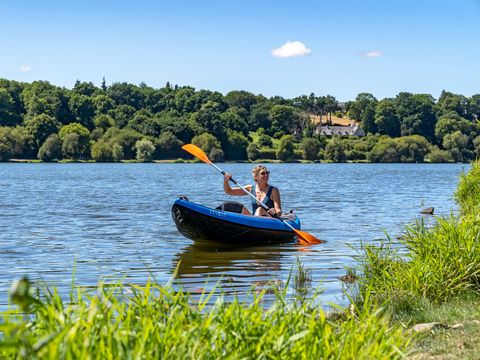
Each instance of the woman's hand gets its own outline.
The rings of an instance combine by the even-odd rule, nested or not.
[[[267,210],[267,214],[269,214],[271,216],[276,216],[276,210],[273,208],[271,208]]]
[[[229,173],[225,173],[224,176],[224,180],[227,184],[229,181],[232,177],[233,176]]]

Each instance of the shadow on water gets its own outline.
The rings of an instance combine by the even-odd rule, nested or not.
[[[177,277],[175,284],[192,293],[207,291],[222,292],[227,295],[243,295],[252,290],[265,290],[269,291],[272,286],[280,286],[286,280],[284,272],[285,259],[298,251],[298,247],[292,244],[256,247],[235,247],[216,243],[196,241],[185,247],[174,256],[172,263],[172,273],[177,269]]]

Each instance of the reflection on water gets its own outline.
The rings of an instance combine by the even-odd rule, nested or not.
[[[273,280],[286,280],[298,257],[311,270],[314,288],[321,283],[324,290],[322,300],[343,303],[342,285],[338,278],[345,274],[345,267],[354,265],[352,257],[362,241],[369,244],[385,237],[385,230],[395,240],[407,225],[422,217],[420,209],[433,206],[437,215],[447,215],[456,208],[451,198],[460,172],[469,166],[458,164],[435,165],[419,164],[270,164],[271,182],[281,189],[284,210],[294,209],[301,219],[303,229],[315,236],[327,240],[326,244],[303,247],[294,244],[243,248],[231,248],[191,241],[178,233],[170,215],[171,204],[179,194],[185,194],[194,202],[213,207],[226,200],[239,200],[248,205],[248,198],[231,198],[223,194],[222,178],[208,166],[201,164],[0,164],[0,309],[7,304],[7,290],[13,280],[25,275],[56,285],[62,294],[68,294],[71,285],[73,268],[76,263],[75,283],[84,286],[92,286],[103,280],[119,279],[143,285],[152,274],[161,283],[167,282],[178,265],[176,285],[193,292],[220,284],[227,292],[241,294],[255,287],[267,286]],[[239,183],[250,184],[250,164],[223,164],[224,170],[232,172]],[[434,217],[424,216],[426,223],[433,223]]]

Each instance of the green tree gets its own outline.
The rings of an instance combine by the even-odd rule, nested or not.
[[[212,149],[208,155],[212,162],[224,162],[224,153],[222,149],[214,148],[212,148]]]
[[[39,148],[50,135],[57,132],[60,126],[60,123],[52,117],[46,114],[42,114],[33,117],[26,121],[26,132],[32,143],[35,154]]]
[[[335,162],[344,162],[348,159],[347,158],[344,146],[340,138],[335,136],[328,142],[325,148],[324,156],[325,160],[329,160]]]
[[[9,127],[0,127],[0,160],[1,162],[8,161],[13,155],[13,143],[11,135],[11,128]]]
[[[266,129],[271,126],[271,121],[269,116],[272,105],[269,103],[262,102],[254,105],[250,108],[250,114],[247,120],[247,122],[250,131],[256,131],[260,128]]]
[[[292,133],[299,128],[300,121],[300,117],[297,109],[292,106],[286,105],[274,105],[271,109],[269,114],[271,121],[271,127],[265,130],[272,136],[279,137],[283,135]]]
[[[113,109],[114,109],[115,105],[114,101],[112,99],[107,96],[103,94],[100,94],[92,98],[94,108],[96,114],[106,114]]]
[[[75,160],[82,159],[87,156],[90,152],[90,133],[88,129],[81,124],[77,123],[72,123],[62,127],[59,132],[59,136],[63,143],[62,147],[62,151],[65,157],[71,158]],[[71,134],[75,134],[78,136],[68,136]],[[69,138],[67,142],[67,137]]]
[[[113,161],[118,162],[119,162],[124,159],[124,155],[123,148],[120,144],[116,143],[113,143],[112,148],[112,157]]]
[[[244,119],[240,116],[230,109],[220,115],[220,119],[224,125],[225,128],[231,131],[241,132],[244,136],[248,135],[248,125]]]
[[[468,98],[462,95],[455,94],[450,92],[443,90],[439,98],[437,103],[444,114],[445,113],[454,112],[460,116],[469,120],[473,120],[473,116],[471,104]]]
[[[114,126],[115,122],[113,118],[109,115],[105,114],[100,114],[96,116],[95,116],[93,120],[94,126],[101,129],[106,130],[111,127]]]
[[[215,104],[209,102],[199,111],[192,115],[193,120],[202,127],[205,131],[210,133],[223,143],[226,141],[227,128],[222,120],[221,112],[215,110]]]
[[[184,113],[189,113],[195,111],[194,104],[195,103],[190,101],[196,90],[192,87],[186,86],[177,90],[174,97],[175,107],[179,112]]]
[[[125,127],[134,116],[135,112],[136,114],[136,110],[134,107],[127,105],[118,105],[110,111],[109,110],[109,115],[112,116],[115,121],[116,126],[120,128],[121,128]]]
[[[239,107],[245,109],[247,112],[247,117],[250,112],[251,107],[257,103],[257,97],[253,94],[249,92],[245,91],[231,91],[225,95],[225,100],[229,107]]]
[[[22,122],[25,109],[21,94],[25,86],[25,84],[0,78],[0,126],[16,126],[21,124]]]
[[[136,113],[132,119],[128,122],[128,127],[133,129],[144,135],[157,137],[160,132],[160,126],[156,121],[151,113],[147,110],[141,110]]]
[[[160,159],[172,159],[176,158],[180,156],[181,147],[183,144],[173,133],[169,132],[163,132],[160,136],[156,142],[157,156]]]
[[[470,152],[468,148],[468,136],[464,135],[459,131],[449,134],[445,135],[443,139],[443,147],[450,152],[455,162],[464,162],[471,159],[473,157],[473,153]]]
[[[254,161],[260,158],[260,149],[257,143],[251,142],[247,147],[247,156],[250,161]]]
[[[247,159],[247,152],[248,140],[241,132],[229,130],[228,133],[228,139],[224,147],[225,158],[229,160],[243,160]]]
[[[315,160],[317,159],[317,155],[320,149],[320,144],[318,140],[314,138],[304,138],[301,143],[302,155],[303,159],[310,160]]]
[[[111,162],[113,161],[113,157],[112,148],[109,143],[103,140],[100,140],[92,145],[91,150],[91,155],[92,159],[98,162]]]
[[[350,118],[362,122],[362,129],[367,133],[377,133],[377,126],[375,122],[375,109],[378,102],[376,98],[372,94],[368,93],[361,93],[357,95],[355,101],[347,102],[346,108]]]
[[[103,139],[113,144],[115,143],[119,144],[122,148],[123,152],[123,159],[134,159],[136,156],[136,150],[135,145],[137,141],[145,137],[136,131],[132,129],[124,128],[126,129],[119,129],[114,127],[109,129],[104,133]]]
[[[140,110],[144,107],[146,98],[144,92],[143,94],[142,89],[137,86],[123,82],[124,83],[114,83],[108,87],[106,94],[109,97],[118,105],[126,105],[132,107],[136,110]]]
[[[69,158],[75,160],[81,159],[86,152],[85,146],[81,143],[79,133],[68,133],[63,137],[62,144],[62,153],[64,157]]]
[[[77,122],[89,129],[93,129],[93,118],[95,114],[95,108],[93,100],[89,97],[85,95],[77,94],[73,94],[70,98],[68,102],[68,106],[70,111],[76,122]]]
[[[283,135],[280,139],[280,141],[278,147],[276,151],[276,158],[282,161],[289,161],[293,160],[295,155],[294,152],[294,139],[292,135]]]
[[[21,119],[21,116],[15,112],[15,103],[13,98],[7,90],[8,89],[0,88],[0,126],[14,126],[20,123]]]
[[[203,133],[205,130],[191,117],[182,116],[174,111],[169,110],[169,111],[162,112],[155,115],[155,120],[159,127],[160,133],[169,132],[173,133],[178,139],[184,143],[191,142],[191,139],[196,135]]]
[[[256,132],[257,136],[257,142],[260,147],[272,147],[273,143],[273,141],[271,137],[264,132],[266,131],[262,128],[258,128]]]
[[[96,93],[100,93],[100,89],[95,86],[92,82],[81,82],[77,80],[74,85],[72,92],[75,94],[91,97]]]
[[[25,106],[26,114],[26,118],[30,119],[36,116],[43,114],[47,115],[63,124],[67,123],[71,116],[68,107],[68,101],[66,94],[66,90],[52,85],[48,82],[44,81],[35,81],[27,86],[26,85],[22,92],[21,97]]]
[[[432,96],[425,94],[413,94],[405,92],[401,92],[395,99],[395,105],[400,122],[401,136],[415,135],[419,135],[424,137],[431,142],[435,141],[434,131],[436,122],[437,120],[435,104]]]
[[[448,163],[453,162],[453,158],[449,152],[445,150],[441,150],[438,146],[434,145],[426,156],[426,160],[431,163]]]
[[[153,144],[150,140],[144,138],[144,139],[137,141],[135,145],[136,151],[136,160],[140,162],[147,162],[152,160],[154,152],[155,152],[155,148]]]
[[[37,155],[38,159],[43,161],[48,162],[55,160],[61,159],[62,153],[62,144],[58,135],[56,133],[49,136],[42,145],[39,150]]]
[[[480,157],[480,136],[476,136],[473,141],[474,151],[476,158],[479,159]]]
[[[395,109],[395,103],[393,99],[383,99],[376,105],[374,118],[377,129],[380,134],[384,134],[392,137],[396,137],[400,136],[400,122]]]
[[[478,125],[467,120],[468,119],[463,118],[455,112],[452,111],[440,116],[435,126],[435,135],[439,143],[442,143],[445,136],[454,132],[459,131],[465,134],[472,134],[473,138],[478,132]]]
[[[216,137],[209,133],[203,133],[199,135],[198,135],[193,138],[191,142],[195,145],[202,149],[206,154],[209,154],[214,148],[218,149],[222,149],[219,141]]]

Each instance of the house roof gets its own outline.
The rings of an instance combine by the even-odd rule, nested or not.
[[[320,135],[331,136],[335,135],[340,136],[361,136],[359,137],[365,136],[364,131],[356,124],[352,124],[348,126],[341,126],[323,125],[317,126],[315,132]]]

